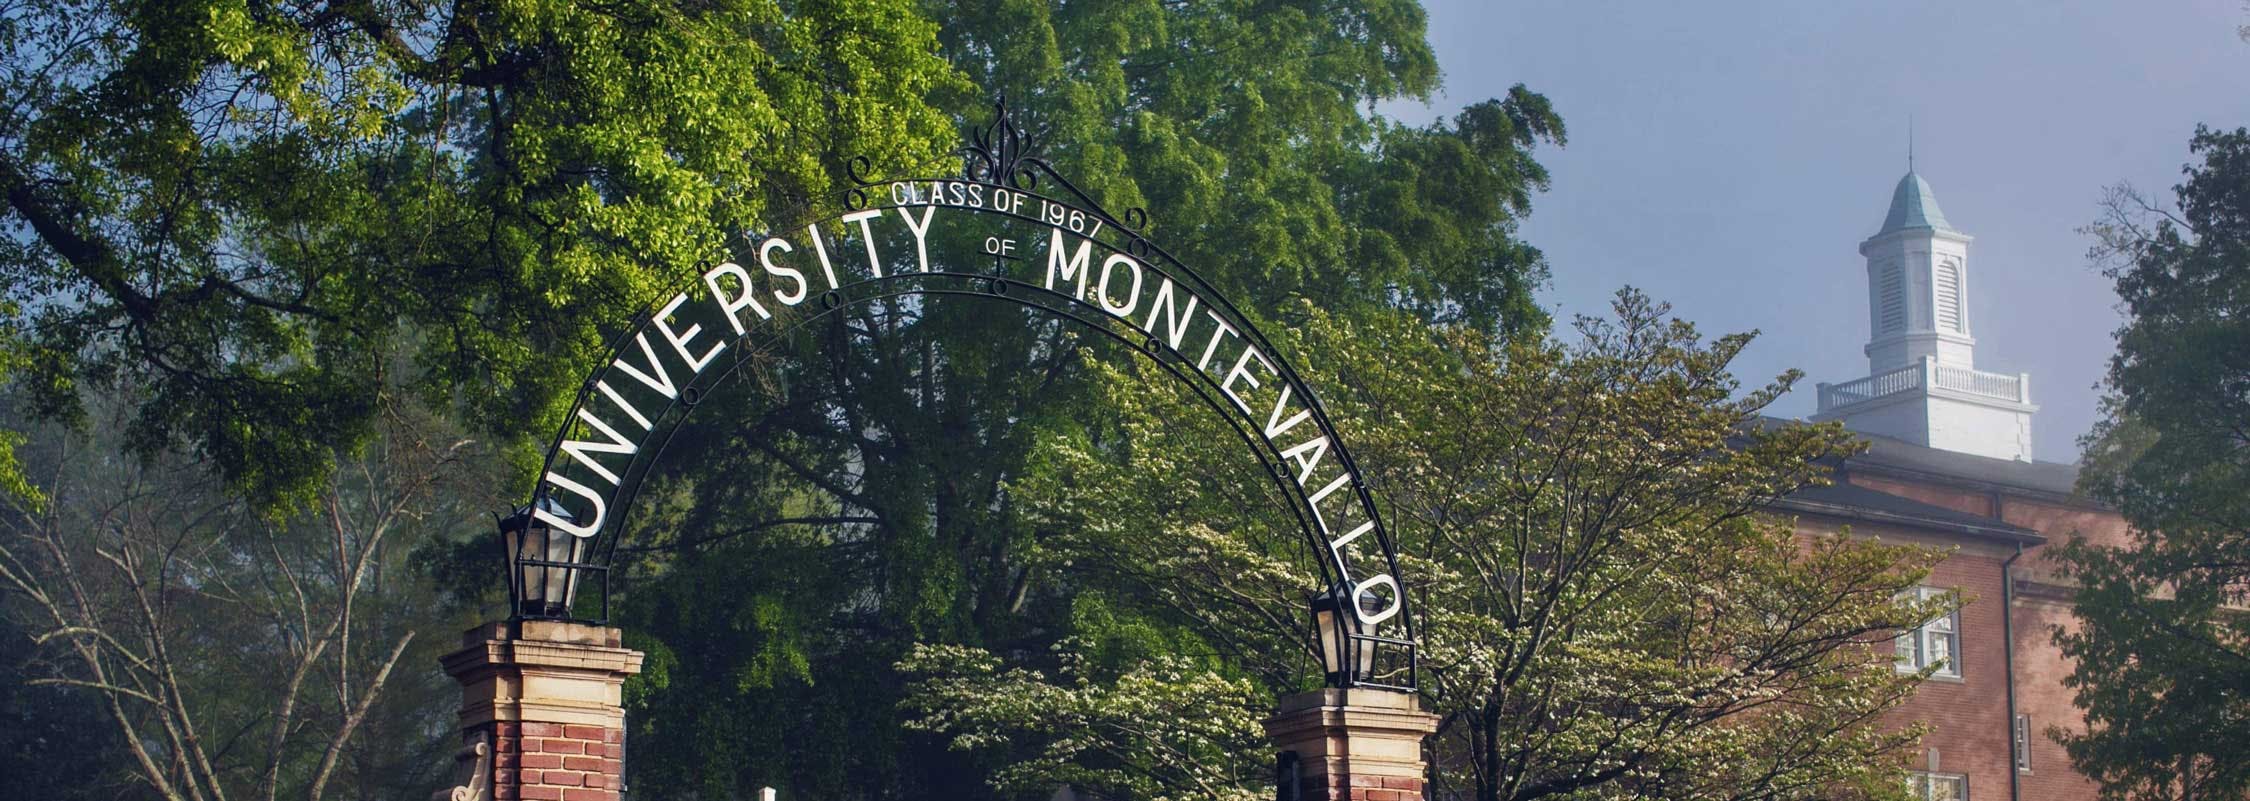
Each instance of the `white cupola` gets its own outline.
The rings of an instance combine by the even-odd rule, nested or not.
[[[1967,250],[1973,238],[1952,228],[1941,211],[1927,182],[1911,170],[1899,181],[1881,229],[1858,246],[1865,259],[1868,279],[1871,339],[1865,349],[1873,374],[1934,357],[1942,364],[1974,367],[1973,344],[1967,313]]]
[[[1864,349],[1870,369],[1866,377],[1838,384],[1820,384],[1817,420],[1840,419],[1852,430],[1900,439],[1931,447],[2012,460],[2031,460],[2030,417],[2037,407],[2030,403],[2027,374],[2008,375],[1976,371],[1969,313],[1969,246],[1974,238],[1954,228],[1943,214],[1928,183],[1911,166],[1894,190],[1882,227],[1859,245],[1867,276],[1870,339]]]

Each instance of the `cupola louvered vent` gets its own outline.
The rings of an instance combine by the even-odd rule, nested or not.
[[[1948,259],[1939,264],[1936,276],[1936,321],[1940,330],[1955,332],[1964,331],[1961,303],[1961,274],[1959,262]]]
[[[1878,303],[1879,332],[1884,333],[1893,333],[1905,330],[1907,313],[1905,285],[1902,265],[1895,260],[1884,264],[1879,270]]]

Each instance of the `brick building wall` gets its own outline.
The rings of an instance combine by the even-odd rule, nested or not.
[[[2068,583],[2045,550],[2077,536],[2105,546],[2127,544],[2131,531],[2118,514],[2069,493],[2068,481],[2044,480],[2042,486],[2011,486],[2009,475],[2022,475],[2023,465],[1995,461],[1989,474],[1972,461],[1959,477],[1928,469],[1928,462],[1904,469],[1878,464],[1867,470],[1847,462],[1840,476],[1847,484],[1958,515],[2037,534],[2010,568],[2002,569],[2017,544],[1946,523],[1938,513],[1925,525],[1898,515],[1855,515],[1852,511],[1798,516],[1801,533],[1827,533],[1848,525],[1854,534],[1951,550],[1953,554],[1935,567],[1927,585],[1961,590],[1965,600],[1959,624],[1961,679],[1933,678],[1885,721],[1888,725],[1926,724],[1931,730],[1912,766],[1925,770],[1933,752],[1939,773],[1967,775],[1971,800],[2094,801],[2096,784],[2073,769],[2051,730],[2083,731],[2085,721],[2064,681],[2072,666],[2053,641],[2054,632],[2074,625]],[[2027,716],[2029,770],[2017,771],[2014,732],[2008,701],[2012,676],[2016,714]],[[2049,464],[2038,469],[2068,470]]]
[[[620,729],[604,726],[502,722],[495,725],[494,798],[503,800],[538,801],[618,801],[623,759]]]
[[[1937,758],[1937,772],[1967,776],[1971,799],[2007,799],[2013,760],[2007,697],[2008,664],[2003,603],[2002,564],[2015,553],[2014,547],[1953,537],[1901,525],[1807,515],[1798,517],[1797,530],[1804,535],[1829,535],[1848,525],[1853,536],[1874,537],[1886,542],[1954,550],[1953,555],[1936,565],[1924,586],[1960,591],[1964,599],[1957,627],[1960,678],[1932,677],[1910,698],[1883,719],[1882,725],[1902,728],[1915,722],[1929,726],[1918,754],[1909,761],[1911,769],[1928,769],[1932,751]],[[2044,798],[2027,794],[2022,798]]]
[[[1965,548],[1936,566],[1925,585],[1960,591],[1967,602],[1960,612],[1957,630],[1960,678],[1934,677],[1890,716],[1889,722],[1900,726],[1911,720],[1931,726],[1922,743],[1924,757],[1909,762],[1914,767],[1927,768],[1927,753],[1935,751],[1939,772],[1967,775],[1971,798],[2005,798],[2012,764],[2006,696],[2008,673],[2002,599],[2001,564],[2007,557],[1984,548]]]
[[[2130,543],[2130,529],[2118,514],[2106,510],[2031,498],[2002,496],[2001,520],[2047,534],[2051,543],[2060,544],[2076,536],[2098,545],[2121,546]],[[2054,564],[2043,549],[2035,549],[2017,566],[2016,575],[2019,581],[2067,588],[2069,582],[2059,575]]]
[[[2029,717],[2030,769],[2020,775],[2023,799],[2095,799],[2097,787],[2090,779],[2070,768],[2064,748],[2048,732],[2052,727],[2082,732],[2085,722],[2063,681],[2071,669],[2068,661],[2052,641],[2053,628],[2069,628],[2075,626],[2067,596],[2057,592],[2026,592],[2019,589],[2016,607],[2017,666],[2017,691],[2019,712]]]

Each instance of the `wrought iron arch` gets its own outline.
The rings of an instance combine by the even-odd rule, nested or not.
[[[1351,615],[1329,615],[1343,670],[1329,674],[1336,685],[1412,689],[1417,685],[1416,623],[1390,536],[1358,467],[1318,399],[1280,351],[1208,281],[1143,235],[1148,215],[1139,207],[1114,216],[1037,156],[1029,154],[1002,101],[991,126],[973,133],[958,176],[883,181],[866,178],[867,160],[853,158],[843,213],[810,222],[804,228],[749,237],[748,267],[730,259],[702,271],[614,340],[607,361],[586,379],[550,443],[527,508],[530,519],[571,535],[572,559],[514,546],[510,605],[517,617],[572,616],[523,612],[526,567],[599,574],[606,605],[607,571],[642,483],[701,399],[745,364],[819,320],[861,305],[911,297],[972,297],[1005,302],[1047,313],[1121,343],[1185,385],[1230,425],[1284,496],[1319,566],[1330,598],[1347,599]],[[927,247],[942,210],[950,223],[979,219],[1046,234],[1044,271],[1037,282],[1010,274],[1010,264],[1034,261],[1012,251],[1014,239],[991,235],[969,260],[989,260],[993,268],[981,272],[937,264]],[[885,264],[873,225],[895,213],[916,251]],[[1108,290],[1119,266],[1132,276],[1124,301]],[[1182,346],[1200,329],[1202,349]],[[777,277],[794,284],[794,291],[771,285]]]

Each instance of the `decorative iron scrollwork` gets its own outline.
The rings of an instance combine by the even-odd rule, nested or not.
[[[1035,142],[1014,119],[1005,95],[994,101],[992,123],[983,127],[971,127],[967,143],[955,152],[961,160],[960,176],[961,180],[1029,192],[1040,191],[1042,185],[1050,185],[1061,193],[1057,196],[1114,226],[1135,233],[1135,257],[1144,259],[1155,255],[1149,243],[1137,240],[1151,220],[1146,207],[1128,208],[1121,217],[1110,212],[1103,204],[1059,173],[1044,156],[1035,155]],[[849,183],[841,198],[847,211],[859,211],[880,206],[884,198],[870,193],[872,188],[895,181],[873,175],[873,162],[864,155],[854,155],[845,162],[844,171]]]
[[[1011,186],[1026,190],[1034,188],[1038,181],[1035,169],[1048,169],[1044,159],[1029,154],[1031,143],[1010,115],[1005,95],[996,100],[993,122],[989,127],[971,130],[971,141],[964,149],[963,177],[968,180]]]
[[[854,184],[858,186],[868,186],[877,183],[879,179],[872,177],[869,172],[872,166],[871,160],[863,155],[854,155],[846,163],[847,178]]]

